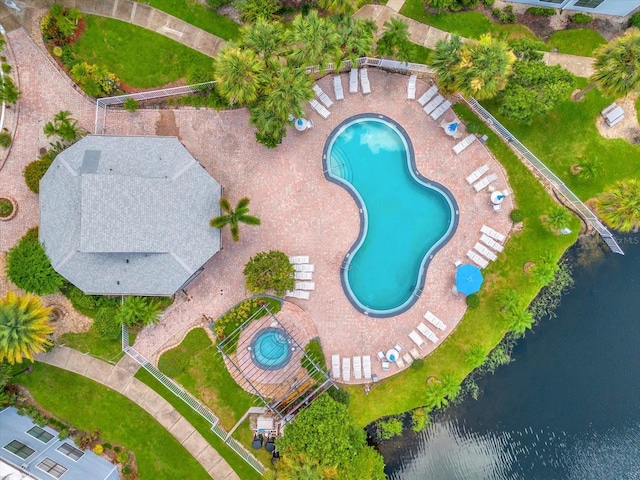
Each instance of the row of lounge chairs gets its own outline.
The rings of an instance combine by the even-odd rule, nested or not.
[[[340,356],[336,354],[331,356],[332,366],[332,377],[335,379],[341,379],[345,382],[351,381],[351,363],[353,363],[353,376],[354,380],[360,380],[363,378],[367,380],[372,379],[371,362],[371,357],[367,355],[363,356],[345,357],[340,362]]]
[[[425,338],[435,344],[435,343],[439,342],[439,338],[424,322],[420,322],[416,328]],[[446,330],[446,325],[435,315],[431,312],[427,311],[424,316],[427,321],[436,328],[442,331]],[[425,340],[414,330],[407,335],[419,348],[423,348],[425,344]]]
[[[502,243],[506,240],[506,236],[487,226],[483,225],[480,230],[482,234],[479,241],[474,245],[473,250],[469,250],[467,253],[467,257],[473,261],[477,265],[481,268],[488,266],[488,260],[494,261],[498,258],[495,252],[503,252],[503,247]]]
[[[309,291],[315,290],[315,282],[311,282],[314,265],[309,263],[309,256],[292,256],[288,258],[294,269],[294,275],[296,280],[294,290],[287,290],[284,296],[301,299],[309,299],[310,295]]]
[[[398,357],[394,363],[395,363],[400,370],[412,364],[414,360],[419,359],[420,355],[418,351],[414,348],[409,352],[402,354],[399,353],[403,350],[403,348],[400,344],[396,344],[395,349],[399,354]],[[382,351],[377,354],[378,360],[382,361],[382,370],[389,370],[391,362],[386,358],[385,353]]]
[[[453,147],[453,151],[457,154],[461,153],[464,150],[476,140],[476,136],[472,134],[471,134],[466,137],[460,142]]]

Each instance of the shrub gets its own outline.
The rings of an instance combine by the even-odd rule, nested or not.
[[[415,360],[414,361],[410,367],[416,369],[421,369],[424,365],[424,360],[420,358]]]
[[[122,474],[125,475],[132,473],[132,470],[130,466],[127,465],[122,468]]]
[[[133,113],[138,110],[139,106],[138,102],[133,98],[129,97],[125,101],[123,105],[124,109],[130,112],[131,113]]]
[[[314,377],[318,376],[318,372],[316,366],[323,372],[327,372],[328,371],[322,349],[320,343],[317,339],[312,339],[305,347],[305,352],[307,356],[304,357],[302,361],[302,366]],[[317,380],[321,380],[321,378],[316,378]]]
[[[52,50],[53,55],[57,57],[61,57],[63,53],[63,48],[59,46],[55,46]]]
[[[69,434],[69,429],[67,428],[63,428],[59,430],[58,439],[61,440],[68,438]]]
[[[94,446],[92,450],[96,455],[100,455],[104,452],[104,448],[103,445],[99,444],[98,444]]]
[[[123,464],[128,462],[129,460],[129,454],[125,451],[121,451],[116,457],[116,461]]]
[[[492,11],[492,15],[496,18],[503,23],[513,23],[516,21],[516,17],[513,11],[513,6],[508,5],[501,10],[495,7]]]
[[[482,0],[482,4],[486,7],[490,7],[494,5],[495,1],[496,0]]]
[[[565,228],[569,227],[570,223],[572,219],[571,213],[564,207],[559,205],[555,205],[545,212],[545,224],[550,230],[554,232],[559,231]]]
[[[39,183],[42,178],[50,166],[53,160],[46,157],[34,161],[28,164],[24,169],[23,173],[27,187],[33,192],[37,194],[39,193]]]
[[[430,419],[427,410],[423,408],[417,408],[411,412],[411,417],[412,423],[411,427],[414,432],[419,432],[423,430],[429,423]]]
[[[330,388],[327,393],[337,402],[341,403],[345,405],[348,405],[350,401],[350,393],[344,388],[337,387],[335,388]]]
[[[473,309],[477,308],[480,304],[480,300],[477,294],[473,293],[475,294],[468,295],[466,298],[466,302],[467,306],[469,309]]]
[[[127,296],[118,312],[117,321],[121,324],[125,324],[130,327],[138,325],[146,325],[155,324],[159,321],[162,308],[159,302],[149,297]]]
[[[53,268],[38,238],[38,228],[34,227],[25,234],[14,247],[9,250],[7,257],[6,275],[17,286],[28,292],[40,295],[58,292],[64,283],[64,279]]]
[[[6,132],[0,132],[0,147],[4,148],[8,148],[11,144],[12,143],[12,139],[10,133]]]
[[[517,209],[515,209],[510,212],[510,217],[512,221],[512,222],[517,223],[522,222],[524,219],[524,214],[521,210]]]
[[[111,444],[109,443],[103,443],[102,445],[105,450],[111,450],[113,448]]]
[[[98,309],[94,320],[93,327],[100,337],[106,340],[114,340],[118,339],[121,333],[121,324],[118,320],[118,309],[103,307]]]
[[[582,13],[576,13],[571,17],[571,21],[574,23],[579,24],[586,24],[591,23],[593,19],[590,15]]]
[[[631,16],[630,19],[630,26],[640,28],[640,12],[637,12]]]
[[[393,417],[386,420],[380,421],[377,426],[377,432],[380,439],[385,440],[398,436],[402,434],[403,426],[401,420],[395,417]]]
[[[12,69],[11,65],[10,65],[6,63],[2,63],[2,64],[1,68],[4,73],[10,73]]]
[[[250,258],[249,262],[245,265],[244,271],[246,286],[248,290],[255,293],[259,293],[269,290],[273,290],[279,295],[283,295],[286,290],[292,290],[295,284],[294,275],[294,269],[287,256],[283,252],[277,251],[270,251],[268,252],[259,252],[255,256]]]
[[[556,9],[547,7],[531,7],[527,8],[526,13],[539,16],[552,16],[556,14]]]
[[[8,199],[0,198],[0,217],[5,218],[3,217],[7,217],[13,213],[13,205]]]

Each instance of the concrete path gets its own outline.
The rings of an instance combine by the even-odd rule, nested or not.
[[[127,354],[114,366],[93,357],[85,355],[74,349],[58,346],[49,353],[38,355],[35,360],[73,372],[91,379],[123,395],[145,410],[174,436],[214,479],[227,480],[239,480],[239,477],[219,454],[174,407],[147,385],[133,377],[140,366],[132,359]]]

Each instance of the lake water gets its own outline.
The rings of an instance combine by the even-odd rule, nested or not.
[[[514,362],[498,369],[495,375],[488,375],[478,382],[483,392],[478,400],[467,399],[419,434],[408,431],[404,436],[382,443],[379,447],[386,461],[389,478],[400,480],[426,479],[441,480],[457,479],[588,480],[640,480],[640,235],[620,237],[620,243],[627,256],[608,254],[599,259],[591,252],[581,256],[578,248],[572,249],[571,256],[576,260],[592,259],[588,265],[578,263],[574,268],[575,286],[564,297],[554,319],[544,319],[518,343],[513,352]]]

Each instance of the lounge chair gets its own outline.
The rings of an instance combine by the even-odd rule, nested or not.
[[[430,114],[432,112],[444,101],[444,97],[441,95],[437,95],[437,96],[424,106],[423,110],[424,110],[426,114]]]
[[[488,265],[488,261],[486,260],[482,257],[474,252],[470,250],[467,253],[467,257],[469,258],[481,268],[486,268]]]
[[[403,350],[403,349],[402,345],[398,343],[399,344],[396,344],[394,348],[399,352]]]
[[[309,256],[290,256],[292,257],[288,257],[291,264],[302,264],[309,263]]]
[[[330,114],[330,112],[321,104],[316,100],[314,99],[309,102],[309,103],[314,110],[321,116],[325,119],[327,119]]]
[[[332,366],[332,377],[335,378],[340,378],[340,359],[339,355],[335,354],[331,356]]]
[[[480,243],[479,242],[474,245],[474,249],[479,253],[489,260],[494,261],[497,259],[497,256],[490,250],[486,247]]]
[[[478,192],[479,192],[490,185],[492,183],[498,178],[497,174],[494,173],[486,176],[479,181],[474,184],[473,187],[477,193]]]
[[[359,381],[362,377],[362,368],[361,357],[359,356],[354,356],[352,360],[353,362],[353,369],[354,379]]]
[[[481,178],[489,169],[489,167],[485,164],[473,171],[470,175],[466,177],[466,180],[469,185],[471,185]]]
[[[438,90],[436,86],[431,86],[418,100],[419,104],[424,107],[438,92]]]
[[[386,360],[383,360],[382,363],[382,370],[389,370],[390,366],[390,362]]]
[[[360,71],[360,81],[362,89],[362,93],[365,94],[370,94],[371,92],[370,83],[368,77],[368,69],[363,67]]]
[[[419,334],[414,330],[408,334],[409,337],[419,348],[423,348],[424,344],[425,346],[425,342],[419,335]]]
[[[405,353],[402,358],[406,363],[406,364],[410,366],[413,362],[414,360],[410,354],[409,353]]]
[[[441,117],[451,106],[451,101],[447,100],[444,102],[435,109],[430,115],[431,117],[434,121]]]
[[[411,100],[415,100],[416,86],[417,75],[411,75],[408,82],[407,89],[407,99]]]
[[[347,357],[342,359],[342,377],[343,381],[347,382],[351,380],[350,371],[350,359],[351,358]]]
[[[414,348],[409,352],[414,359],[418,359],[421,358],[419,352]]]
[[[504,251],[503,250],[503,246],[487,235],[483,233],[480,239],[480,240],[495,251],[500,252]]]
[[[310,298],[310,294],[308,291],[298,290],[294,290],[292,291],[288,290],[285,292],[285,296],[295,298],[308,300]]]
[[[385,352],[383,351],[379,351],[377,355],[377,359],[380,361],[384,360],[386,357]]]
[[[295,290],[315,290],[315,282],[295,282]]]
[[[333,77],[333,80],[334,94],[337,101],[340,101],[344,99],[344,93],[341,80],[341,75],[337,75]]]
[[[427,311],[424,316],[425,319],[430,323],[440,330],[443,331],[446,329],[446,325],[435,315],[431,312]]]
[[[349,75],[349,92],[352,93],[358,93],[358,68],[352,68]]]
[[[314,264],[297,264],[293,265],[294,270],[300,272],[314,272]]]
[[[417,328],[427,339],[433,343],[437,343],[439,340],[437,336],[422,322],[421,321]]]
[[[314,91],[317,98],[328,108],[330,108],[333,104],[333,102],[329,97],[321,88],[319,85],[315,84],[312,88]]]
[[[399,369],[401,369],[405,367],[405,364],[403,360],[399,355],[398,357],[395,363],[396,363]]]
[[[296,271],[294,275],[295,280],[311,280],[312,278],[312,273],[310,272],[298,272]]]
[[[506,237],[506,236],[498,232],[490,227],[483,225],[480,230],[483,233],[496,240],[501,243],[505,241]]]
[[[466,137],[460,142],[453,147],[453,151],[457,154],[461,153],[461,152],[469,146],[476,139],[476,135],[471,134]]]
[[[364,377],[366,379],[370,379],[372,378],[371,367],[371,357],[367,355],[366,355],[362,357],[362,365]]]

